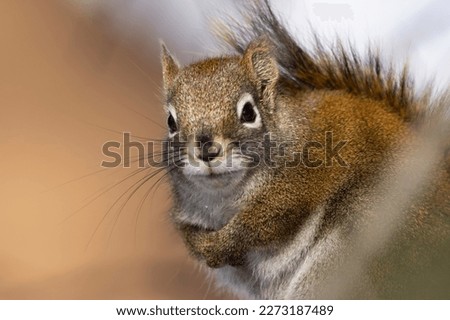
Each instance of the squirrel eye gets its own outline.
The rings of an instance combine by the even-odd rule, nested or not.
[[[261,128],[262,122],[261,115],[257,107],[251,94],[249,93],[243,93],[236,105],[237,109],[237,114],[238,118],[242,125],[248,128],[253,129]]]
[[[167,122],[169,129],[170,133],[173,133],[177,131],[178,129],[176,122],[172,114],[170,112]]]
[[[257,116],[257,115],[252,104],[250,102],[246,102],[243,107],[241,117],[241,122],[254,122]]]

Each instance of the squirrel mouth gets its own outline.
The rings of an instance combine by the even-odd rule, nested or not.
[[[202,175],[205,176],[211,179],[223,177],[230,176],[238,174],[241,170],[234,170],[226,171],[218,170],[214,170],[214,168],[208,168],[207,172],[206,172]]]
[[[194,174],[189,174],[188,177],[195,185],[200,186],[204,189],[208,191],[215,192],[218,190],[229,190],[234,188],[241,179],[243,175],[243,170],[223,171],[213,171],[209,170],[203,173],[198,172]]]
[[[244,169],[240,168],[235,168],[227,170],[210,167],[200,169],[193,172],[190,170],[185,171],[185,173],[189,179],[198,179],[206,181],[221,180],[229,180],[241,175]]]
[[[184,175],[189,179],[205,182],[209,181],[210,182],[217,180],[217,182],[223,181],[227,181],[232,184],[242,176],[244,175],[248,168],[245,164],[241,157],[229,154],[223,156],[223,157],[205,161],[197,158],[191,157],[185,158],[184,163],[185,164],[182,168]]]

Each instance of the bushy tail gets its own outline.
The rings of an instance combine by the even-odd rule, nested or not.
[[[344,45],[342,40],[338,40],[332,45],[324,45],[316,33],[312,32],[313,38],[312,49],[308,49],[295,41],[274,13],[267,0],[253,0],[246,11],[246,16],[241,19],[245,23],[239,23],[237,19],[228,19],[217,31],[227,44],[239,53],[243,53],[249,42],[259,37],[266,37],[273,43],[274,51],[283,79],[289,83],[300,88],[342,90],[355,94],[385,101],[390,108],[401,116],[405,121],[412,122],[422,119],[427,111],[432,93],[431,86],[419,97],[415,95],[412,81],[406,64],[399,73],[393,65],[384,66],[377,50],[370,49],[364,56],[358,54],[352,45]]]

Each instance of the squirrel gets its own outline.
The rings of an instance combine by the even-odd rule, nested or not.
[[[440,239],[450,239],[450,164],[445,158],[447,125],[440,126],[439,141],[436,152],[421,148],[428,142],[420,132],[433,132],[438,126],[429,123],[443,117],[430,115],[432,102],[429,94],[415,95],[406,66],[400,73],[384,66],[379,55],[371,52],[364,58],[340,42],[329,49],[315,36],[315,49],[309,50],[298,44],[280,22],[266,1],[254,1],[249,23],[222,31],[223,37],[237,53],[207,59],[182,67],[162,43],[162,55],[164,103],[167,114],[168,133],[165,154],[169,163],[168,170],[173,200],[172,218],[192,255],[208,267],[225,286],[240,297],[261,298],[309,298],[340,297],[367,296],[366,288],[343,294],[339,284],[330,290],[334,272],[351,260],[352,255],[363,247],[355,239],[378,222],[377,217],[390,210],[401,213],[386,215],[387,224],[404,226],[404,232],[388,225],[384,228],[394,230],[385,237],[417,237],[424,232]],[[422,171],[414,169],[415,162],[407,157],[415,154],[434,155]],[[379,276],[388,264],[374,263],[370,273]],[[442,98],[433,112],[448,110],[448,100]],[[375,297],[385,296],[374,288],[374,282],[368,280]],[[391,252],[398,252],[400,244],[400,240]],[[411,188],[396,184],[405,181]],[[360,279],[367,278],[367,273],[362,271]]]

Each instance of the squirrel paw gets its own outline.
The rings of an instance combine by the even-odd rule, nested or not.
[[[218,244],[214,242],[210,242],[202,251],[202,256],[209,268],[217,268],[221,267],[225,265],[235,266],[235,267],[244,265],[245,260],[242,254],[235,247],[231,246],[230,247],[226,244]]]
[[[227,264],[233,266],[240,266],[244,264],[244,258],[242,252],[235,243],[226,240],[220,233],[220,231],[208,231],[194,227],[190,227],[188,231],[184,227],[185,239],[190,251],[200,259],[204,259],[209,268],[218,268]]]

